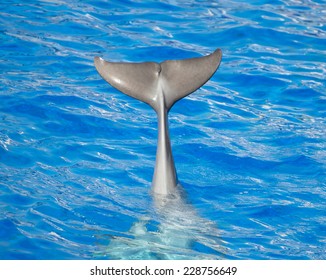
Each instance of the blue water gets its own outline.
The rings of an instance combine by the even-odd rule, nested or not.
[[[325,181],[326,147],[326,25],[326,2],[317,0],[193,1],[164,0],[158,1],[76,1],[0,1],[0,259],[326,259]],[[151,196],[150,189],[155,159],[157,130],[156,115],[150,107],[115,90],[100,78],[93,65],[93,56],[100,56],[113,61],[158,61],[206,55],[217,48],[223,49],[223,59],[219,69],[211,80],[201,89],[177,103],[170,113],[170,131],[177,172],[185,194],[162,205]]]

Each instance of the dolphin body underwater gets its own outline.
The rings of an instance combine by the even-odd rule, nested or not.
[[[178,188],[178,181],[172,153],[168,124],[168,114],[173,105],[179,100],[192,93],[202,86],[211,78],[218,68],[221,62],[222,54],[221,49],[216,49],[214,52],[206,56],[180,60],[167,60],[160,63],[151,62],[135,63],[113,62],[108,62],[99,57],[94,58],[95,67],[104,80],[123,93],[146,103],[156,111],[158,119],[158,142],[156,156],[156,161],[152,184],[153,194],[166,195],[174,194]]]
[[[108,245],[100,247],[96,250],[96,256],[104,257],[110,259],[123,259],[128,260],[139,259],[143,260],[152,259],[163,260],[198,259],[200,260],[225,259],[228,253],[225,243],[221,238],[221,233],[216,224],[212,221],[200,216],[197,210],[181,195],[166,196],[154,195],[153,205],[149,206],[147,213],[143,213],[131,226],[128,232],[119,233],[113,232],[110,235],[110,241]],[[108,235],[102,237],[106,242]]]

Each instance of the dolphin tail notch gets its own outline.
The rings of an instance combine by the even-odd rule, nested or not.
[[[195,91],[208,81],[219,67],[221,61],[222,53],[219,48],[209,55],[201,57],[181,60],[167,60],[160,63],[151,62],[137,63],[124,63],[108,62],[99,57],[95,57],[94,62],[97,70],[104,80],[105,80],[115,88],[127,95],[142,101],[150,105],[154,110],[158,111],[160,107],[159,103],[161,99],[158,95],[163,94],[165,108],[169,111],[174,104],[179,100]]]

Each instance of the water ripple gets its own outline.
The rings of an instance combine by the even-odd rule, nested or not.
[[[326,134],[325,111],[326,74],[325,47],[326,31],[324,22],[326,7],[323,1],[250,1],[145,1],[46,1],[2,1],[0,5],[0,62],[2,73],[0,80],[0,227],[1,259],[256,259],[325,259],[325,230],[324,207],[325,196]],[[148,106],[121,94],[104,83],[94,70],[93,57],[99,55],[114,61],[160,61],[173,58],[185,58],[206,54],[218,47],[223,49],[223,61],[216,75],[202,89],[177,103],[170,113],[171,135],[178,176],[188,196],[170,201],[154,201],[149,192],[155,157],[156,135],[156,116]]]

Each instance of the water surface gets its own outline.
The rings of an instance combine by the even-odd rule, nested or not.
[[[325,189],[326,139],[325,109],[326,75],[326,5],[324,1],[172,1],[71,1],[1,1],[0,9],[0,259],[326,259]],[[156,116],[151,108],[118,92],[102,80],[93,66],[93,56],[101,56],[110,61],[159,61],[205,55],[218,48],[223,50],[223,60],[217,73],[203,88],[177,103],[170,113],[171,140],[179,178],[185,193],[183,197],[164,202],[152,198],[150,188],[155,158],[157,130]]]

